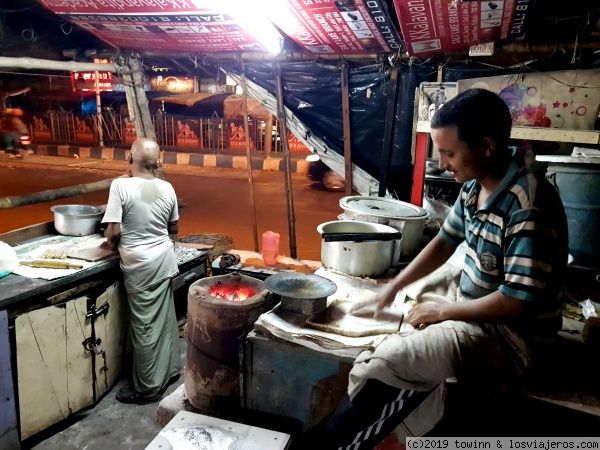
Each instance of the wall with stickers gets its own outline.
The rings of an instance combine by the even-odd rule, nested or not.
[[[463,80],[457,81],[458,93],[470,88],[485,88],[498,94],[508,106],[511,112],[514,126],[530,126],[551,128],[578,129],[593,129],[599,111],[600,99],[600,68],[592,70],[575,70],[535,73],[518,74]]]

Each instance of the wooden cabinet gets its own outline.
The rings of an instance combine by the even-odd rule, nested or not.
[[[66,418],[71,414],[93,403],[113,385],[121,369],[127,328],[127,300],[120,282],[101,290],[54,305],[22,314],[15,318],[15,332],[19,411],[20,417],[21,441]]]

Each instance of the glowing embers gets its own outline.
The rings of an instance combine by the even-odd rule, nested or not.
[[[217,284],[209,287],[209,295],[213,297],[234,302],[239,301],[243,301],[257,294],[258,291],[255,289],[250,287],[236,286],[228,286]]]

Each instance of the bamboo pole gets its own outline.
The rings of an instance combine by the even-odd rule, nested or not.
[[[36,193],[19,196],[11,196],[0,198],[0,209],[8,209],[21,206],[52,201],[59,199],[88,193],[103,190],[109,189],[112,182],[118,178],[128,177],[128,174],[123,176],[95,182],[77,185],[64,188],[43,191]]]
[[[345,165],[345,192],[346,196],[350,196],[352,193],[352,169],[351,146],[350,114],[348,76],[348,64],[344,62],[341,67],[342,108],[343,128],[344,157]]]
[[[290,256],[295,259],[297,257],[295,223],[295,215],[293,197],[290,154],[286,121],[285,104],[284,106],[283,90],[281,72],[281,67],[279,63],[275,63],[275,79],[277,102],[277,114],[280,126],[280,130],[281,142],[283,146],[285,174],[285,189],[287,201],[289,234],[290,252]]]
[[[81,72],[94,72],[96,71],[117,73],[117,69],[116,65],[106,64],[86,63],[70,61],[57,61],[24,57],[6,57],[0,56],[0,68],[29,69],[56,70],[60,71]]]
[[[390,74],[386,114],[383,145],[380,166],[378,197],[384,197],[387,189],[387,179],[388,175],[391,151],[391,147],[393,146],[393,139],[395,120],[395,114],[397,98],[398,74],[398,67],[392,67]]]
[[[95,87],[97,110],[96,108],[97,114],[97,123],[98,129],[99,145],[103,147],[104,146],[103,125],[103,120],[101,103],[101,99],[99,85],[99,73],[97,70],[95,73]]]
[[[251,159],[250,142],[248,119],[248,107],[247,102],[248,98],[247,93],[247,87],[246,83],[245,72],[242,72],[241,77],[241,81],[243,92],[243,110],[244,122],[245,136],[246,152],[248,169],[250,188],[250,200],[252,211],[253,238],[254,240],[254,251],[259,253],[257,223],[254,188],[253,181],[252,163]]]
[[[273,129],[272,131],[273,123],[273,117],[270,113],[265,125],[265,135],[264,152],[264,156],[266,160],[271,157],[273,134],[272,136]]]

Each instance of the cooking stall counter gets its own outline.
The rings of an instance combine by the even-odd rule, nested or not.
[[[353,277],[320,267],[320,262],[295,260],[280,257],[277,266],[265,266],[259,253],[233,250],[228,253],[238,255],[241,261],[224,268],[218,266],[223,256],[212,263],[213,272],[220,270],[229,273],[239,273],[265,280],[265,288],[274,293],[278,304],[255,321],[251,331],[244,338],[240,360],[242,391],[240,400],[243,407],[256,413],[279,417],[292,427],[307,430],[331,412],[346,391],[349,371],[356,356],[387,334],[401,331],[410,325],[401,323],[404,305],[403,297],[399,296],[389,315],[377,320],[359,315],[345,314],[352,304],[375,296],[393,274],[394,270],[379,279]],[[325,292],[326,298],[313,295],[315,290],[306,285],[305,280],[316,282]],[[333,293],[327,291],[332,283],[336,287]],[[236,259],[225,258],[225,263],[236,262]],[[295,293],[294,286],[301,287]],[[292,270],[300,266],[300,271]]]
[[[118,257],[114,255],[111,260],[81,261],[82,269],[74,270],[22,267],[16,270],[38,270],[50,279],[33,278],[12,273],[0,279],[0,318],[5,317],[6,333],[0,333],[0,347],[10,350],[9,376],[0,379],[0,391],[9,393],[15,405],[7,409],[7,433],[16,433],[18,423],[22,441],[65,419],[70,415],[97,402],[118,380],[123,364],[129,312]],[[177,249],[179,273],[172,281],[175,297],[175,306],[185,298],[189,284],[206,275],[207,250]],[[19,250],[17,254],[21,260],[30,252],[35,256],[37,244],[68,239],[57,234],[52,222],[24,228],[0,235],[0,240]],[[53,272],[68,272],[63,276],[53,276]],[[66,261],[75,261],[69,257]]]

